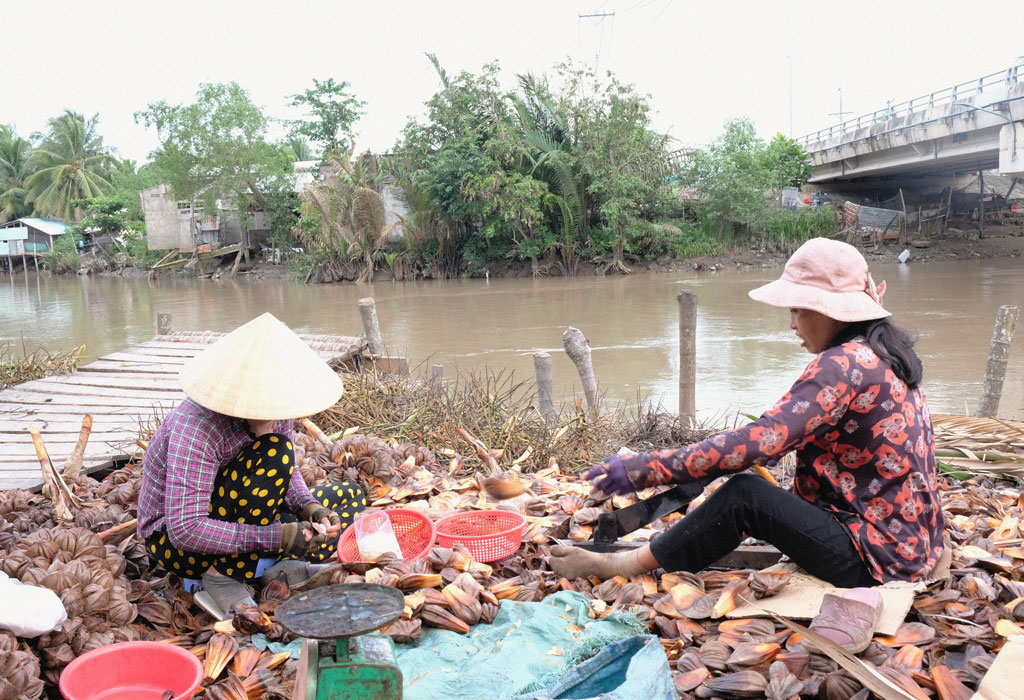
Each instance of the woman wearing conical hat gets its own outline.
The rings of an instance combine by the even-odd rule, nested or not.
[[[820,238],[807,241],[790,257],[780,279],[749,292],[751,299],[790,310],[790,327],[806,350],[816,356],[785,395],[755,422],[682,448],[609,458],[585,474],[602,493],[628,494],[642,488],[735,473],[795,451],[797,465],[792,492],[782,489],[751,473],[734,475],[684,518],[639,550],[602,555],[571,547],[552,547],[551,567],[562,577],[634,575],[653,569],[700,571],[734,549],[747,536],[768,541],[813,575],[841,587],[866,587],[824,606],[816,629],[853,651],[867,646],[879,605],[878,593],[869,588],[893,580],[916,581],[931,576],[944,549],[943,518],[938,491],[931,418],[921,385],[922,367],[909,334],[892,324],[881,302],[885,283],[875,285],[861,252],[846,243]]]
[[[307,489],[295,462],[292,441],[292,419],[317,413],[335,404],[344,391],[340,377],[283,323],[267,313],[234,330],[186,363],[179,379],[187,398],[165,418],[147,446],[138,509],[139,531],[152,561],[167,571],[191,578],[202,578],[204,588],[225,612],[236,602],[252,602],[247,584],[255,583],[258,561],[265,556],[281,560],[268,574],[285,573],[292,584],[314,573],[310,565],[332,556],[340,533],[366,505],[360,486],[345,483]]]

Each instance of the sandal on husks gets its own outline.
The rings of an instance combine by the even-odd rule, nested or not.
[[[856,588],[850,590],[843,595],[825,594],[819,613],[811,622],[810,629],[833,641],[854,655],[864,650],[871,642],[874,630],[882,612],[882,599],[878,592],[870,588]]]

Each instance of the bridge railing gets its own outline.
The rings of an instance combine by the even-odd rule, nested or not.
[[[797,139],[797,143],[804,147],[822,140],[851,130],[858,129],[920,110],[942,104],[949,104],[971,98],[983,92],[986,88],[997,85],[1010,85],[1024,81],[1024,64],[1017,64],[1008,69],[983,76],[975,80],[965,82],[893,105],[843,121],[839,124],[811,133]]]

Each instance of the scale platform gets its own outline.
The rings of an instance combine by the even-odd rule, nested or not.
[[[275,620],[291,632],[305,638],[297,671],[293,700],[400,700],[402,696],[402,675],[394,661],[393,642],[388,636],[371,633],[394,622],[400,617],[405,605],[404,596],[397,589],[373,584],[336,584],[293,596],[279,605],[275,612]]]

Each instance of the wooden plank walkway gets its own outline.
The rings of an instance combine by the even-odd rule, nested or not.
[[[76,443],[84,414],[93,416],[93,428],[83,460],[83,473],[89,473],[106,468],[136,452],[135,442],[142,426],[154,424],[185,398],[178,386],[178,373],[185,362],[223,335],[218,333],[176,332],[109,354],[67,375],[49,377],[20,384],[0,393],[0,489],[20,488],[38,491],[43,482],[29,431],[31,425],[39,427],[53,463],[60,469]],[[368,341],[360,337],[300,335],[329,364],[337,366],[362,354]]]

